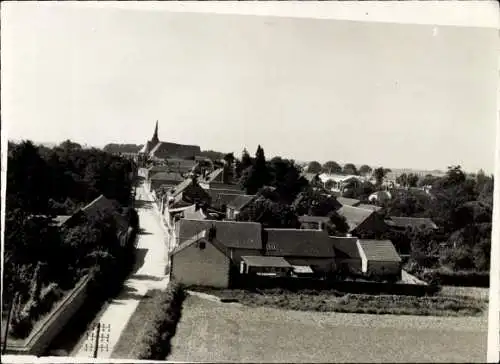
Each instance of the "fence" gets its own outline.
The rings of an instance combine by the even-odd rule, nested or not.
[[[302,290],[336,290],[346,293],[369,294],[387,294],[417,296],[432,295],[439,291],[441,287],[434,285],[422,285],[394,283],[384,283],[361,281],[338,281],[327,279],[303,278],[277,277],[254,276],[234,275],[231,283],[232,288],[255,289],[267,289],[280,288],[293,291]]]

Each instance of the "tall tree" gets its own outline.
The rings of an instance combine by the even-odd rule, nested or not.
[[[343,169],[343,173],[346,174],[353,175],[357,175],[358,173],[357,169],[355,165],[351,163],[348,163],[344,165]]]
[[[322,167],[320,163],[316,161],[311,161],[308,165],[307,169],[307,173],[319,173],[322,171]]]
[[[382,184],[385,177],[387,173],[386,169],[383,168],[383,167],[379,167],[375,169],[373,173],[376,181],[377,186],[379,186]]]
[[[365,164],[359,168],[359,174],[362,175],[368,175],[372,173],[372,168],[369,166]]]
[[[323,164],[322,169],[323,172],[328,173],[340,173],[342,172],[342,168],[337,162],[333,161],[327,161],[327,162]]]
[[[235,158],[233,153],[228,153],[223,158],[225,162],[223,174],[223,179],[225,184],[232,183],[233,181],[234,175],[235,173],[234,168]]]
[[[262,187],[270,183],[270,174],[267,165],[263,148],[259,145],[256,152],[254,163],[249,167],[244,170],[240,179],[240,185],[245,189],[248,194],[255,194]]]

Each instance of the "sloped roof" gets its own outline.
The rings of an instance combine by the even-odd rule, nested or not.
[[[182,182],[175,186],[171,193],[171,196],[175,197],[176,196],[183,192],[186,188],[190,186],[192,182],[192,179],[188,178],[186,180],[185,178]]]
[[[338,214],[345,218],[351,232],[353,230],[365,221],[368,217],[375,212],[372,210],[366,209],[345,205],[343,205],[338,211],[337,209]]]
[[[323,258],[327,257],[334,258],[334,250],[331,241],[326,232],[317,230],[295,229],[265,229],[266,249],[265,255],[282,256],[311,257]]]
[[[150,180],[161,181],[175,181],[180,182],[184,181],[184,177],[179,173],[173,172],[157,172],[150,177]]]
[[[359,239],[358,241],[366,256],[367,260],[391,262],[401,262],[401,259],[394,246],[390,240],[375,240]]]
[[[229,258],[230,258],[230,254],[227,248],[216,239],[209,240],[207,239],[208,235],[208,230],[204,230],[186,240],[179,245],[168,254],[172,256],[197,243],[202,241],[208,244],[211,244]]]
[[[102,194],[87,205],[80,210],[88,217],[96,217],[100,213],[105,211],[103,210],[109,210],[113,212],[113,216],[120,230],[124,230],[128,228],[128,224],[124,216],[123,216],[117,212],[120,206],[118,202],[107,198]]]
[[[303,215],[298,217],[299,222],[304,223],[317,223],[322,222],[326,223],[330,221],[330,218],[325,216],[317,216]]]
[[[292,268],[292,265],[285,260],[285,259],[281,257],[261,256],[242,256],[241,258],[247,265],[257,267],[273,267],[288,268]]]
[[[206,176],[205,181],[209,183],[214,181],[218,178],[220,177],[223,172],[223,168],[218,168]]]
[[[337,257],[341,258],[360,259],[359,251],[357,245],[357,238],[347,237],[330,237],[332,243]]]
[[[425,227],[433,229],[437,229],[437,225],[429,218],[402,217],[389,216],[391,217],[385,221],[389,226],[404,227]]]
[[[360,204],[355,207],[357,207],[365,209],[373,210],[374,211],[378,211],[382,209],[382,207],[376,205],[366,204]]]
[[[202,152],[201,151],[200,147],[195,145],[188,145],[166,142],[160,142],[149,152],[152,157],[162,158],[166,158],[167,156],[184,157],[189,157],[194,156]]]
[[[354,206],[356,206],[360,204],[360,200],[356,199],[349,198],[343,197],[337,197],[337,201],[343,205]]]
[[[71,215],[58,215],[53,218],[53,220],[56,226],[60,226],[64,224],[65,222],[71,218]]]
[[[212,226],[215,226],[216,230],[216,239],[227,247],[233,248],[254,249],[262,249],[261,225],[259,223],[251,222],[222,221],[212,220],[203,220],[181,219],[179,222],[179,232],[178,236],[181,243],[184,239],[188,239],[191,237],[204,230],[208,229]]]
[[[236,210],[239,211],[254,200],[256,197],[256,195],[239,195],[230,202],[229,202],[227,206]]]

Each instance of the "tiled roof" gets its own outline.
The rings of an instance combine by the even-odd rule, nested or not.
[[[281,256],[314,257],[327,257],[334,258],[334,251],[331,241],[326,232],[317,230],[293,229],[265,229],[264,238],[266,242],[266,255]]]
[[[386,222],[389,226],[404,227],[425,227],[435,229],[437,229],[437,226],[431,219],[427,218],[402,217],[390,216],[390,217]]]
[[[357,245],[357,238],[345,237],[330,237],[332,243],[337,257],[341,258],[360,259],[359,251]]]
[[[223,168],[219,168],[210,173],[205,179],[206,182],[212,182],[216,180],[223,172]]]
[[[344,205],[337,211],[339,215],[344,216],[351,232],[353,230],[357,227],[367,219],[371,215],[375,212],[374,211],[357,207],[350,206]]]
[[[365,209],[373,210],[374,211],[378,211],[382,209],[382,207],[374,205],[368,204],[360,204],[355,207],[357,207]]]
[[[232,248],[255,249],[262,249],[261,225],[259,223],[251,222],[220,221],[214,220],[199,220],[181,219],[179,222],[179,240],[181,243],[184,239],[188,239],[198,233],[213,226],[216,228],[216,239],[226,246]]]
[[[227,206],[236,210],[239,211],[254,200],[256,196],[254,195],[238,195],[237,197],[230,202],[229,202]]]
[[[216,239],[210,240],[207,239],[208,235],[208,230],[204,230],[186,240],[179,245],[173,250],[168,255],[172,256],[197,243],[202,241],[208,244],[211,244],[219,250],[228,257],[230,256],[228,249]]]
[[[371,240],[359,239],[359,243],[368,261],[374,261],[397,262],[401,262],[401,259],[394,246],[390,240]]]
[[[177,185],[175,187],[171,193],[171,196],[175,197],[176,196],[183,192],[185,189],[191,185],[192,181],[190,178],[187,178]]]
[[[150,156],[160,158],[165,158],[169,156],[174,157],[193,157],[201,152],[200,147],[193,145],[188,145],[166,142],[159,142],[150,152]]]
[[[180,182],[184,181],[184,177],[179,173],[173,172],[160,172],[153,174],[150,178],[150,180],[161,181],[175,181]]]
[[[299,222],[304,223],[319,223],[321,222],[326,223],[330,221],[330,219],[329,217],[317,216],[301,215],[303,216],[298,217]]]
[[[285,259],[281,257],[261,256],[242,256],[241,258],[247,265],[257,267],[274,267],[293,268]]]
[[[356,206],[360,204],[360,200],[350,198],[342,197],[337,197],[337,201],[343,205],[354,206]]]

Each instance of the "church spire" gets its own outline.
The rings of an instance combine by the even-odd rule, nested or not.
[[[153,137],[151,141],[156,144],[159,142],[158,133],[158,121],[157,119],[156,124]]]

